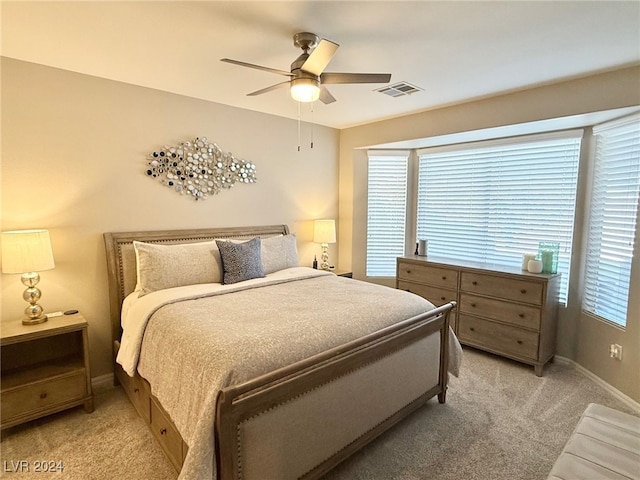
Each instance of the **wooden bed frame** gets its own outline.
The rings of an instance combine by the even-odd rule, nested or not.
[[[217,478],[221,480],[260,479],[270,475],[309,479],[318,478],[396,423],[437,395],[440,404],[445,402],[447,385],[449,313],[455,304],[448,304],[356,340],[241,384],[228,387],[219,392],[215,417],[215,454]],[[256,236],[267,237],[290,233],[286,225],[269,226],[114,233],[105,233],[113,343],[115,383],[122,385],[135,407],[153,432],[176,469],[180,471],[188,448],[168,415],[154,396],[147,381],[138,375],[130,378],[115,361],[122,333],[120,316],[123,299],[135,289],[136,275],[134,240],[150,243],[170,244],[198,242],[216,239],[249,239]],[[402,406],[366,419],[366,425],[356,425],[364,432],[340,442],[328,453],[317,452],[320,440],[323,447],[335,437],[332,430],[323,431],[326,415],[339,417],[347,405],[359,411],[371,405],[398,404]],[[429,377],[421,373],[425,368],[420,363],[426,349],[423,345],[439,343],[439,349],[431,354],[439,364],[430,378],[417,388],[412,381],[388,386],[386,391],[378,386],[396,381],[398,369],[415,370],[415,377]],[[305,449],[295,435],[280,426],[279,422],[292,415],[288,407],[304,412],[304,419],[316,420],[314,431],[304,433],[310,454],[308,459],[301,454]],[[389,391],[403,390],[405,384],[421,390],[417,399],[415,392],[406,393],[406,399],[390,399]],[[265,465],[275,458],[286,458],[298,463],[284,475],[280,465]],[[276,451],[278,442],[272,439],[282,429],[281,442],[294,441],[291,452]],[[357,382],[364,387],[367,397],[356,395],[341,386]],[[322,418],[313,408],[322,404]]]

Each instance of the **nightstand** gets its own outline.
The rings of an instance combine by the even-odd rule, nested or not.
[[[353,277],[353,273],[352,271],[348,271],[332,270],[336,275],[343,277],[351,278]]]
[[[47,322],[35,325],[23,325],[20,319],[0,324],[1,381],[0,386],[0,428],[3,429],[76,406],[83,405],[86,412],[93,412],[93,398],[90,378],[87,321],[80,313],[49,318]]]

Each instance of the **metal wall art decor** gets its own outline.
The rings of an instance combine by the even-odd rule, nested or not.
[[[149,154],[147,164],[146,175],[152,178],[156,178],[164,185],[173,189],[182,195],[189,195],[195,200],[206,199],[210,195],[219,193],[223,189],[229,189],[237,183],[248,184],[257,182],[256,165],[252,162],[235,158],[232,153],[222,151],[217,144],[208,142],[206,137],[197,137],[192,141],[181,142],[176,146],[166,146]]]

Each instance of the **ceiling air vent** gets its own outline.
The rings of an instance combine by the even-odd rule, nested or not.
[[[376,91],[392,97],[398,97],[406,95],[410,95],[424,90],[406,82],[399,82],[392,85],[390,85],[374,90]]]

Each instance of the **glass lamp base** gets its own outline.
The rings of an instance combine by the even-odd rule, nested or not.
[[[30,304],[24,309],[25,318],[21,321],[25,325],[30,325],[39,324],[47,321],[47,315],[43,313],[42,307],[37,303],[41,297],[41,291],[36,286],[40,279],[38,272],[28,272],[22,275],[22,282],[27,288],[23,293],[23,299]]]
[[[33,325],[43,323],[47,321],[48,319],[47,315],[43,314],[41,316],[34,318],[23,318],[22,320],[22,324],[27,325]]]

